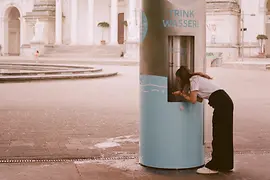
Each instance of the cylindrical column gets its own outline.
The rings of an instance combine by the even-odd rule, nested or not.
[[[241,12],[241,23],[242,21],[241,25],[242,29],[241,27],[241,59],[243,62],[244,58],[244,47],[245,49],[244,44],[244,25],[245,27],[244,22],[244,12]]]
[[[110,31],[110,44],[118,44],[117,38],[118,36],[118,12],[117,8],[118,4],[118,0],[111,0],[111,14]]]
[[[20,46],[22,46],[25,42],[24,43],[25,33],[25,20],[22,16],[19,18],[20,22]]]
[[[56,0],[56,9],[55,18],[56,16],[55,21],[55,44],[62,44],[62,0]]]
[[[8,32],[8,17],[4,17],[3,22],[3,29],[2,27],[3,31],[3,37],[4,35],[3,40],[3,42],[2,49],[3,47],[2,51],[4,55],[8,55],[9,48],[8,35],[7,36]]]
[[[140,33],[145,36],[142,40],[141,47],[140,46],[141,51],[141,55],[140,69],[141,75],[157,75],[162,77],[166,77],[168,72],[166,66],[167,66],[166,57],[165,50],[164,52],[166,39],[165,36],[165,29],[162,24],[162,21],[164,17],[164,0],[158,0],[154,3],[150,0],[143,0],[142,5],[144,15],[141,17],[147,17],[141,20],[144,22],[143,26],[147,26],[147,29],[142,27],[142,30],[147,31],[146,37],[144,34],[145,32]]]
[[[88,0],[88,36],[89,44],[92,45],[94,44],[94,0]]]
[[[266,25],[266,30],[265,34],[267,35],[270,34],[270,20],[269,22],[270,17],[268,14],[266,17],[266,22],[265,27]],[[268,54],[266,55],[270,54],[270,38],[269,38],[264,42],[266,43],[265,50],[265,54]]]
[[[128,21],[128,41],[133,41],[137,40],[136,27],[136,0],[129,0],[128,9],[128,18],[129,16]]]
[[[258,28],[258,32],[261,34],[265,34],[266,30],[265,24],[266,22],[266,15],[268,10],[267,9],[265,6],[266,6],[265,0],[260,0],[259,3],[259,10],[258,14],[259,18],[259,24],[257,28]]]
[[[197,0],[173,0],[169,1],[165,0],[155,0],[155,3],[151,0],[143,0],[142,6],[148,23],[148,31],[140,47],[140,98],[140,164],[149,167],[167,169],[183,169],[199,167],[204,164],[203,122],[203,103],[198,103],[194,104],[180,100],[176,102],[168,102],[170,94],[169,85],[174,82],[167,81],[174,78],[175,68],[180,63],[188,61],[195,61],[195,70],[202,71],[203,63],[205,55],[205,1]],[[180,41],[191,41],[196,47],[189,46],[187,51],[196,55],[195,58],[185,59],[178,53],[175,55],[171,54],[175,51],[182,51]],[[171,23],[171,27],[165,27],[165,23]],[[192,39],[196,39],[195,43]],[[188,63],[193,65],[193,62]]]
[[[77,44],[77,31],[78,19],[77,21],[78,17],[78,4],[77,0],[70,0],[71,4],[71,44]]]

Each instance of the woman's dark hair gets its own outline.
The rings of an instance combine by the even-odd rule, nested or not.
[[[200,73],[199,72],[191,73],[189,69],[185,66],[180,66],[180,68],[176,71],[175,75],[180,78],[180,85],[182,90],[184,90],[185,87],[190,85],[190,78],[193,76],[197,75],[203,77],[203,78],[212,79],[211,77],[206,74]]]
[[[180,66],[180,68],[176,71],[175,75],[181,79],[180,84],[182,90],[184,90],[184,88],[188,85],[190,85],[190,79],[194,74],[191,73],[189,69],[185,66]]]

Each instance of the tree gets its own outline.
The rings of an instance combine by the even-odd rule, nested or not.
[[[103,37],[104,33],[104,29],[107,28],[111,27],[110,26],[109,23],[105,22],[100,22],[100,24],[99,22],[97,26],[102,28],[102,38],[101,42],[104,43],[105,43],[105,41]]]
[[[267,36],[263,34],[259,34],[258,36],[257,34],[257,40],[259,41],[260,47],[260,54],[263,54],[264,52],[264,41],[268,39],[268,37]]]

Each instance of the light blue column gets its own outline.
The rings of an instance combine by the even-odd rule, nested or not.
[[[140,164],[151,167],[169,169],[182,169],[198,167],[204,164],[203,128],[203,104],[199,103],[193,104],[184,102],[174,103],[167,102],[167,78],[165,77],[146,75],[140,75],[141,85],[140,83],[141,107],[140,142]]]
[[[205,1],[200,0],[154,0],[142,0],[143,12],[142,20],[145,23],[142,30],[148,30],[142,32],[142,39],[140,55],[140,120],[140,164],[149,167],[167,169],[186,169],[199,167],[204,165],[203,118],[204,120],[203,107],[203,103],[198,103],[194,104],[186,102],[168,102],[168,79],[169,73],[168,46],[168,35],[183,36],[195,36],[195,49],[194,53],[195,57],[194,67],[195,71],[203,71],[205,55]],[[194,16],[192,15],[189,19],[193,18],[192,21],[181,21],[190,23],[195,22],[200,25],[194,27],[179,27],[165,28],[163,25],[163,19],[167,19],[171,18],[168,13],[170,9],[177,9],[179,13],[183,8],[187,12],[194,12]],[[172,17],[176,19],[182,17]]]

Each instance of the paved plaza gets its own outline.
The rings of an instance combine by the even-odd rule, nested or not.
[[[101,79],[74,80],[20,83],[1,84],[1,111],[0,115],[1,123],[1,147],[0,154],[1,158],[27,157],[58,158],[75,158],[99,156],[103,150],[97,148],[93,145],[106,141],[110,138],[126,135],[138,136],[138,89],[137,68],[108,67],[107,69],[120,69],[121,73],[119,76]],[[115,151],[121,151],[122,147],[116,147]],[[127,141],[127,149],[129,145]]]
[[[119,72],[118,76],[100,79],[45,81],[0,84],[0,120],[0,158],[4,160],[9,159],[55,159],[101,157],[109,157],[137,156],[138,150],[139,120],[139,88],[138,67],[134,66],[103,66],[109,69]],[[237,180],[251,179],[269,180],[269,173],[266,167],[270,162],[270,140],[269,131],[270,127],[269,114],[270,103],[269,84],[270,72],[264,71],[254,71],[218,68],[210,68],[208,72],[215,80],[228,91],[235,103],[235,128],[236,173],[221,175],[220,179]],[[174,172],[146,170],[139,166],[136,158],[127,160],[92,162],[78,162],[35,164],[4,164],[0,165],[1,170],[0,175],[1,180],[47,179],[64,180],[105,179],[109,174],[112,179],[152,179],[163,180],[184,177],[189,180],[198,179],[209,179],[194,174],[194,171]],[[206,153],[210,153],[211,131],[211,109],[207,108],[207,115],[205,127],[206,133]],[[259,165],[265,168],[258,168]]]

